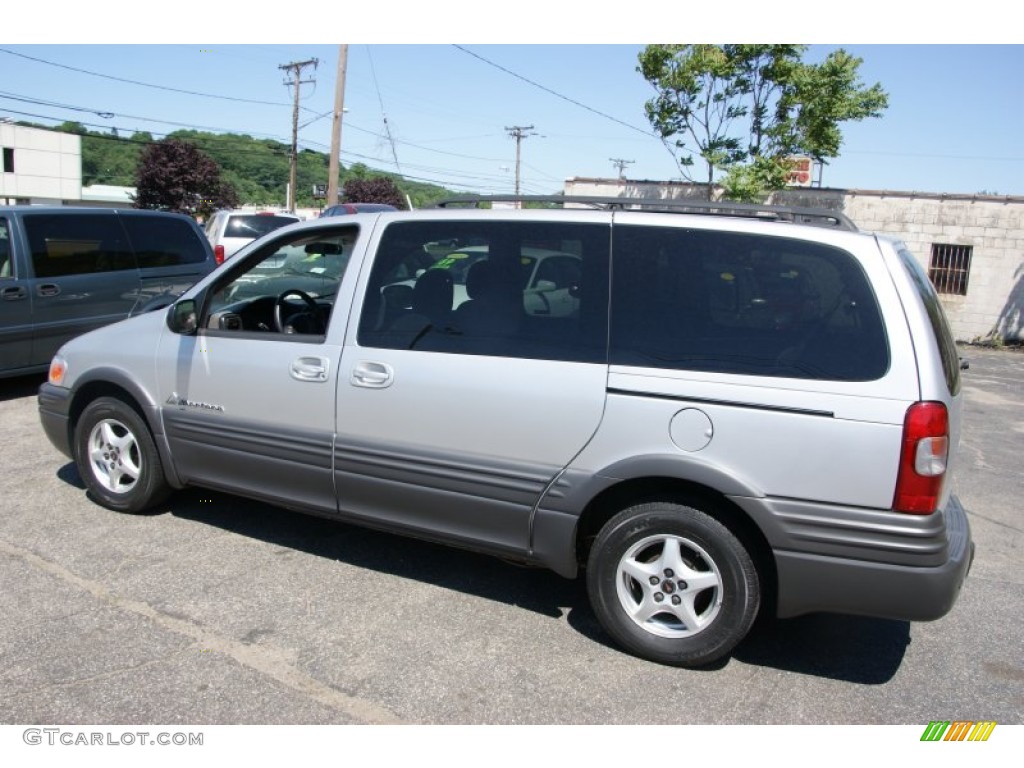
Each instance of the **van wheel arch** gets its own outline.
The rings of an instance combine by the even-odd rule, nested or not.
[[[576,530],[576,559],[581,571],[585,571],[593,544],[607,522],[624,510],[637,505],[659,503],[676,504],[699,509],[722,524],[733,533],[750,553],[761,580],[761,617],[774,616],[776,608],[777,570],[770,545],[762,532],[746,513],[724,495],[709,487],[677,478],[665,477],[650,477],[625,480],[604,490],[590,501],[580,516]]]

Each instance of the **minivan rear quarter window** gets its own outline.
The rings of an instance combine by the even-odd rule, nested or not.
[[[922,267],[912,255],[904,247],[898,251],[901,261],[919,294],[928,316],[940,354],[947,387],[952,395],[958,395],[961,386],[959,356],[948,321],[935,289]]]
[[[622,365],[840,381],[867,381],[881,378],[889,367],[889,353],[879,308],[862,269],[852,255],[834,247],[801,240],[742,233],[616,225],[613,248],[611,363]]]
[[[173,218],[123,216],[121,219],[135,252],[140,268],[178,266],[176,265],[203,263],[208,257],[196,232],[187,221]]]

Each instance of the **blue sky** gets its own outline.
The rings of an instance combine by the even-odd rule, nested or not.
[[[512,192],[516,145],[505,128],[533,125],[532,135],[522,142],[522,191],[535,194],[557,192],[568,177],[615,177],[614,159],[632,161],[625,169],[629,179],[673,179],[680,175],[665,147],[651,135],[642,107],[653,91],[635,69],[643,41],[664,41],[665,35],[649,17],[645,28],[626,32],[640,44],[617,42],[609,35],[576,23],[575,16],[546,13],[546,34],[530,34],[543,4],[524,2],[521,13],[495,7],[493,16],[481,16],[478,2],[475,25],[446,27],[435,18],[420,30],[409,16],[386,35],[378,14],[373,34],[349,45],[342,155],[344,165],[357,162],[469,192]],[[78,45],[76,39],[103,39],[72,27],[48,39],[18,34],[17,18],[11,37],[0,36],[0,115],[50,124],[74,118],[94,129],[146,130],[158,136],[184,126],[290,141],[291,96],[278,65],[315,58],[320,64],[303,72],[317,82],[302,87],[299,147],[328,151],[339,45],[253,42],[262,38],[222,17],[197,14],[168,17],[167,35],[141,45],[104,44]],[[906,44],[887,40],[882,44],[812,44],[807,57],[818,60],[840,46],[864,60],[860,71],[865,84],[880,83],[891,96],[884,117],[845,125],[842,154],[824,169],[824,186],[930,192],[1024,194],[1024,84],[1024,44]],[[326,33],[318,27],[318,14],[302,11],[303,35],[341,37],[343,28],[368,29],[338,12],[325,11]],[[737,28],[737,40],[798,39],[809,30],[787,21],[780,26],[757,24]],[[495,44],[491,30],[512,17],[518,26],[503,36],[540,42],[532,44]],[[945,21],[979,40],[987,2],[967,21]],[[198,39],[209,33],[211,41],[176,45],[162,40]],[[905,19],[886,17],[896,35]],[[846,34],[871,40],[854,27]],[[29,10],[24,28],[35,29]],[[276,31],[261,23],[263,36]]]

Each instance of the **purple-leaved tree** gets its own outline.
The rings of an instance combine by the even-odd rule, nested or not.
[[[235,207],[239,203],[234,187],[222,180],[220,166],[193,144],[176,139],[165,139],[146,148],[140,159],[136,173],[135,207],[176,212],[205,218],[218,209]]]

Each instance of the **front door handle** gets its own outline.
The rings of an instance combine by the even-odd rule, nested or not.
[[[9,301],[24,299],[28,296],[26,289],[22,286],[14,286],[5,288],[0,291],[0,295],[5,300],[11,300]]]
[[[296,359],[291,363],[290,370],[291,377],[297,380],[302,381],[322,382],[328,380],[330,363],[328,358],[313,356],[304,356]]]
[[[393,382],[395,376],[392,368],[389,364],[366,361],[359,361],[352,372],[351,383],[356,386],[371,388],[388,388]]]

